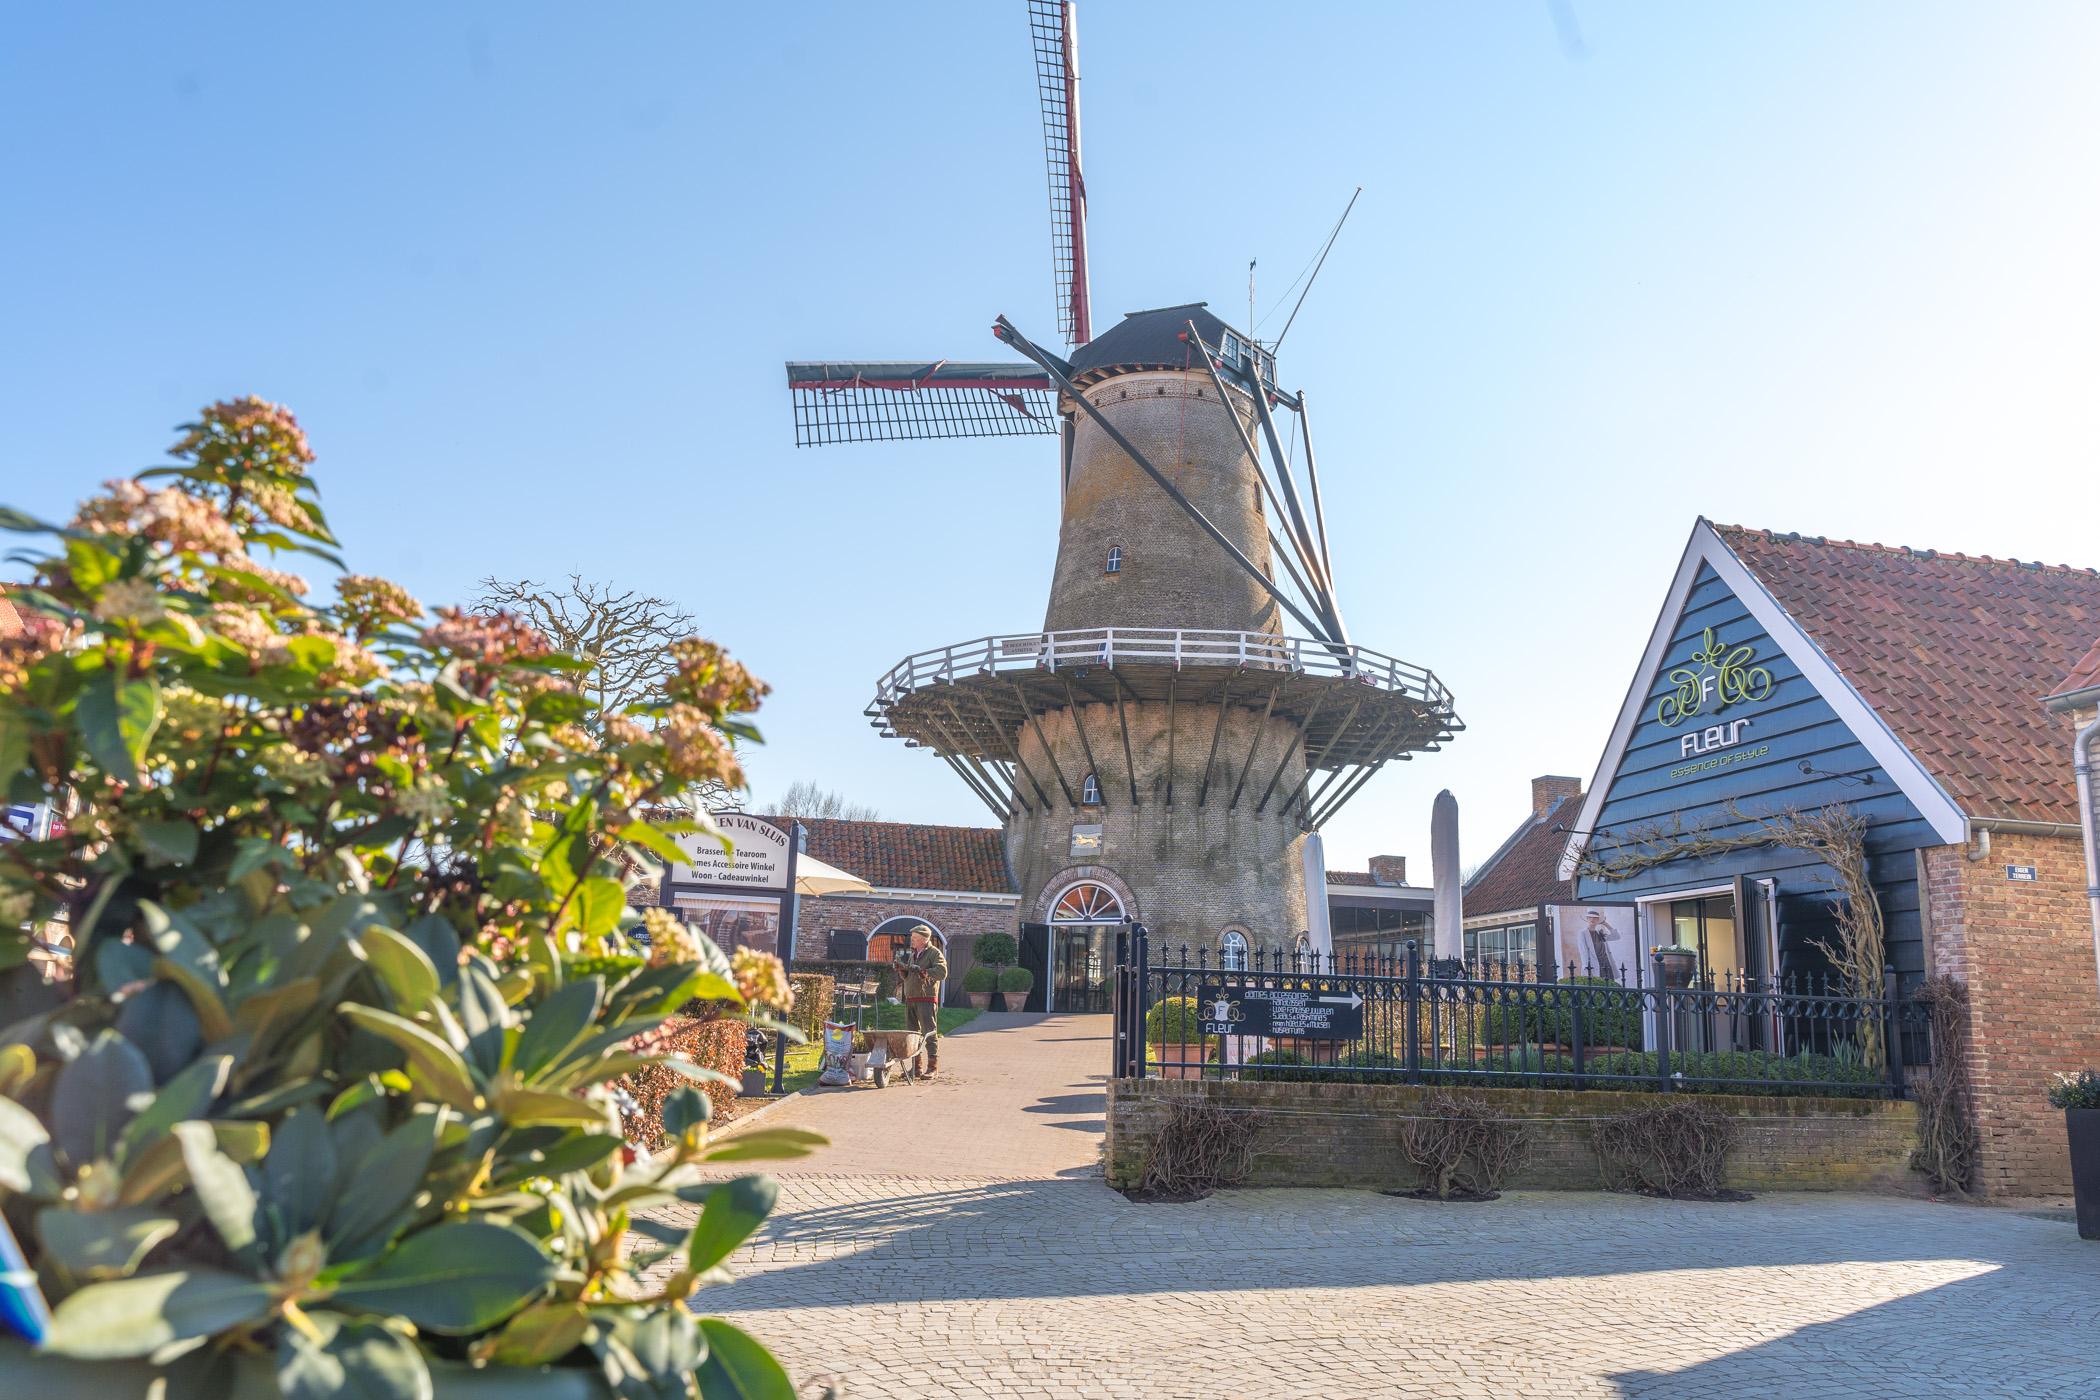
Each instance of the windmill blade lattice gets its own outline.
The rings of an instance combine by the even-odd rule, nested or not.
[[[1051,379],[1035,366],[1004,363],[957,363],[944,360],[931,362],[792,362],[785,366],[794,407],[796,445],[803,446],[848,442],[1041,435],[1057,435],[1060,426]]]
[[[1070,346],[1082,345],[1091,339],[1086,237],[1086,196],[1080,161],[1076,22],[1072,0],[1029,0],[1029,18],[1043,119],[1052,228],[1053,277],[1060,331]]]

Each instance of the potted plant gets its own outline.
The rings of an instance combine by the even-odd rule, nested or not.
[[[1657,946],[1652,950],[1659,985],[1666,988],[1684,988],[1690,986],[1696,975],[1699,963],[1699,954],[1696,948],[1679,945]]]
[[[2100,1074],[2088,1068],[2076,1076],[2060,1075],[2048,1093],[2051,1104],[2065,1112],[2077,1226],[2081,1239],[2100,1239]]]
[[[989,1010],[993,993],[998,987],[999,977],[997,969],[981,963],[975,963],[964,972],[962,979],[962,985],[971,1005],[980,1012]]]
[[[1027,969],[1017,966],[1003,968],[998,975],[998,988],[1005,1000],[1006,1010],[1013,1012],[1023,1011],[1033,984],[1033,974]]]
[[[996,980],[1003,971],[1017,963],[1019,950],[1017,941],[1012,934],[997,930],[978,936],[973,947],[973,957],[975,962],[991,969]],[[1018,1006],[1010,1006],[1006,1009],[1019,1010]]]
[[[1170,1079],[1199,1078],[1207,1057],[1207,1038],[1201,1033],[1199,1003],[1193,996],[1166,997],[1147,1010],[1145,1021],[1148,1062],[1157,1069],[1158,1077]]]
[[[25,628],[0,644],[0,786],[11,803],[64,794],[69,817],[50,839],[0,843],[0,1093],[0,1238],[20,1242],[8,1300],[42,1344],[0,1340],[6,1391],[55,1397],[374,1395],[568,1397],[714,1392],[791,1397],[788,1377],[756,1341],[686,1302],[770,1210],[778,1190],[766,1177],[703,1177],[703,1163],[807,1152],[813,1135],[775,1132],[710,1149],[708,1099],[688,1084],[661,1103],[667,1146],[649,1155],[622,1139],[615,1090],[630,1073],[664,1063],[702,1080],[716,1074],[629,1047],[693,998],[728,1018],[775,996],[780,967],[732,960],[662,910],[647,910],[648,960],[581,974],[569,958],[611,952],[644,857],[677,858],[673,834],[701,826],[650,817],[699,782],[740,782],[728,743],[765,689],[706,641],[680,643],[662,702],[601,717],[572,679],[590,669],[511,617],[426,612],[398,586],[351,574],[330,606],[301,603],[305,585],[250,553],[333,547],[292,415],[250,398],[214,406],[183,432],[174,467],[110,485],[62,530],[0,508],[0,527],[59,539],[10,598]],[[63,919],[75,949],[43,983],[25,931]],[[650,1211],[698,1205],[690,1230],[671,1230]]]

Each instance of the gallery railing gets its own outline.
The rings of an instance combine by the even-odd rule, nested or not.
[[[1287,1080],[1903,1097],[1907,1075],[1930,1059],[1928,1023],[1923,1006],[1899,996],[1893,972],[1880,996],[1862,997],[1831,976],[1805,972],[1769,979],[1681,975],[1665,954],[1619,977],[1598,977],[1578,967],[1540,972],[1517,962],[1429,960],[1412,943],[1403,958],[1275,953],[1255,956],[1247,966],[1220,966],[1211,950],[1135,939],[1116,973],[1116,1074],[1127,1077]]]

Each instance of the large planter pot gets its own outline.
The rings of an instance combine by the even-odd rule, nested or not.
[[[2081,1239],[2100,1240],[2100,1109],[2091,1108],[2065,1110],[2077,1227]]]
[[[980,1012],[989,1011],[994,992],[967,992],[966,996],[971,1006]]]
[[[1655,954],[1655,960],[1660,984],[1666,988],[1684,988],[1689,986],[1697,972],[1698,960],[1696,954],[1687,952],[1674,953],[1664,952]]]
[[[158,1368],[142,1360],[88,1362],[39,1354],[15,1338],[0,1339],[0,1375],[6,1378],[4,1393],[56,1400],[153,1400],[185,1392],[161,1384],[188,1367]],[[612,1393],[597,1371],[577,1368],[472,1368],[455,1362],[429,1361],[434,1400],[612,1400]],[[224,1357],[209,1372],[199,1371],[188,1394],[212,1396],[214,1400],[281,1400],[272,1357],[245,1355]]]
[[[998,994],[1001,1000],[1001,1009],[1008,1012],[1019,1012],[1024,1011],[1029,992],[1002,992]]]
[[[1148,1047],[1148,1063],[1156,1069],[1157,1077],[1165,1079],[1197,1079],[1203,1077],[1203,1047],[1194,1045],[1170,1045],[1156,1044]]]

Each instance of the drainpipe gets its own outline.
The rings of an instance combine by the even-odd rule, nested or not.
[[[2093,784],[2095,739],[2100,733],[2100,711],[2096,711],[2095,718],[2078,729],[2073,742],[2075,785],[2080,817],[2090,919],[2094,939],[2096,985],[2100,985],[2100,833],[2096,833],[2096,821]],[[2100,706],[2100,686],[2052,697],[2046,702],[2049,709],[2059,712],[2069,712],[2090,705]]]

